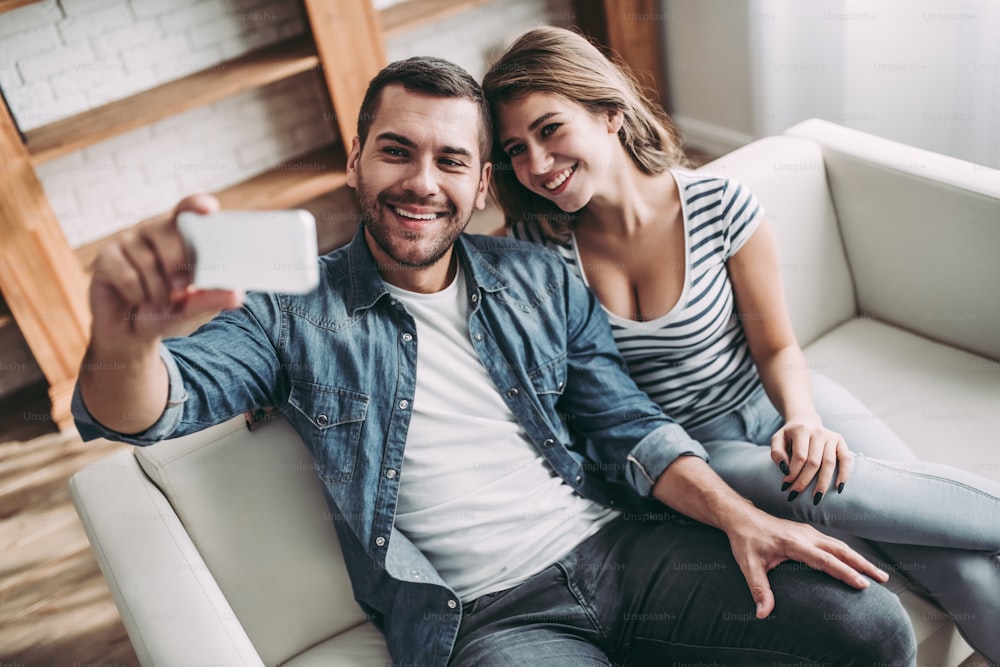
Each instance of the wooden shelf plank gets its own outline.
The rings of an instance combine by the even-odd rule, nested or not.
[[[224,208],[247,210],[258,210],[290,208],[346,185],[346,157],[341,146],[337,144],[326,146],[294,159],[242,182],[219,191],[215,193]],[[130,230],[134,226],[77,248],[76,253],[86,271],[91,266],[105,244]],[[138,223],[142,225],[164,219],[169,213],[163,213]]]
[[[310,37],[304,35],[253,52],[120,100],[26,132],[26,143],[34,164],[38,164],[182,112],[255,88],[287,78],[316,67],[319,61]]]
[[[346,185],[346,158],[339,144],[325,147],[285,162],[277,167],[216,193],[224,208],[259,209],[280,209],[292,207],[303,202]]]
[[[369,82],[386,65],[387,57],[379,25],[381,19],[369,0],[304,0],[304,6],[312,31],[314,43],[321,62],[322,72],[340,136],[347,145],[356,132],[359,111]],[[343,20],[329,20],[331,16],[341,16]]]
[[[41,0],[0,0],[0,13],[12,10],[24,6],[41,2]]]
[[[480,6],[491,4],[493,0],[406,0],[380,11],[383,35],[387,40],[399,34],[416,28]]]

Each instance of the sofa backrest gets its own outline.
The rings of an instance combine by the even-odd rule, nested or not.
[[[732,177],[744,184],[757,196],[777,237],[786,302],[798,341],[804,347],[840,323],[854,316],[857,312],[851,274],[844,251],[834,209],[827,184],[822,153],[816,142],[792,137],[770,137],[758,140],[703,166],[699,170]]]
[[[788,129],[785,134],[817,142],[822,150],[828,178],[856,288],[859,311],[933,339],[1000,361],[1000,175],[999,171],[867,134],[814,118]]]
[[[138,462],[172,505],[265,664],[278,665],[311,646],[367,619],[353,598],[343,558],[311,454],[285,420],[279,417],[248,432],[241,417],[193,435],[134,450]]]

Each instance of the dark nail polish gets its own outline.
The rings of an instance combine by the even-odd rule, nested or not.
[[[795,500],[799,495],[799,491],[793,491],[789,494],[788,499],[788,501],[791,502]]]
[[[845,486],[845,482],[841,482],[838,486],[837,488],[838,494],[842,493]]]
[[[789,482],[784,482],[781,487],[781,491],[783,492],[787,490],[791,485],[793,483]]]
[[[786,475],[788,475],[790,471],[789,467],[785,461],[780,461],[779,463],[779,467],[782,473]]]
[[[824,494],[821,492],[816,492],[813,498],[813,502],[814,506],[819,504],[822,499]]]

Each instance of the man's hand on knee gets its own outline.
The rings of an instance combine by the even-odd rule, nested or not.
[[[889,576],[843,542],[823,534],[809,525],[776,518],[759,511],[749,521],[727,531],[734,555],[748,584],[757,608],[757,618],[765,618],[773,611],[775,601],[766,573],[788,559],[800,562],[836,578],[855,588],[862,589],[868,587],[870,578],[880,582],[886,582]]]

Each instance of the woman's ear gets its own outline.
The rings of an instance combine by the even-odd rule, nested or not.
[[[606,112],[607,116],[609,134],[617,134],[624,122],[624,115],[621,110],[609,108]]]

